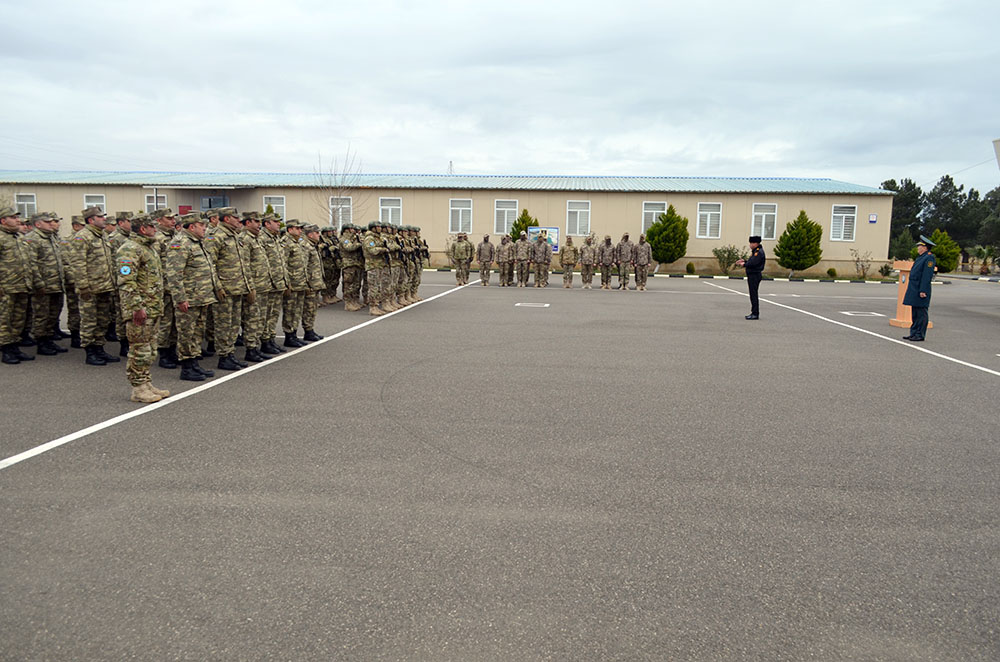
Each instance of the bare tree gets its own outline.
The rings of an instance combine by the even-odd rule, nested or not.
[[[315,186],[313,193],[316,205],[328,222],[339,230],[346,223],[362,223],[358,216],[368,211],[372,195],[372,189],[361,185],[362,163],[356,152],[348,145],[344,155],[325,161],[321,153],[317,154],[317,165],[314,169]]]

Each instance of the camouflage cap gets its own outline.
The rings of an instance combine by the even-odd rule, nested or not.
[[[115,215],[116,220],[125,220],[127,221],[132,220],[135,216],[134,212],[128,211],[118,211]]]
[[[165,208],[163,209],[158,209],[151,213],[151,219],[158,220],[164,218],[177,216],[171,208]]]
[[[278,219],[276,215],[272,213],[265,213],[261,218],[262,222],[278,221]]]
[[[80,215],[72,215],[71,218],[71,223],[77,225],[84,225],[84,221],[82,216]]]
[[[242,212],[242,219],[244,223],[248,220],[260,220],[260,212],[254,211]]]
[[[92,206],[83,210],[81,213],[83,219],[86,220],[93,217],[100,216],[106,216],[106,214],[100,207],[96,206]]]
[[[221,218],[227,216],[238,217],[239,213],[235,207],[223,207],[217,209],[218,215]]]
[[[55,214],[51,212],[37,212],[39,213],[32,214],[29,219],[29,222],[33,224],[39,221],[43,221],[43,222],[52,220],[55,218]],[[10,214],[6,215],[10,217]]]
[[[306,233],[317,232],[318,234],[319,230],[318,225],[312,224],[307,224],[302,227]]]
[[[297,219],[290,219],[285,222],[285,228],[301,228],[305,225]]]
[[[207,219],[210,218],[219,216],[219,208],[209,208],[202,213],[203,217]]]
[[[131,219],[131,223],[134,229],[137,229],[144,226],[155,226],[156,224],[154,219],[148,214],[141,213],[136,215]]]
[[[4,218],[11,217],[20,216],[20,212],[13,207],[9,206],[2,206],[0,209],[0,218]]]
[[[198,222],[206,222],[202,217],[200,212],[195,212],[191,211],[180,216],[180,222],[183,227],[187,227],[192,224]]]
[[[367,230],[372,230],[380,226],[378,221],[370,221],[367,226]]]

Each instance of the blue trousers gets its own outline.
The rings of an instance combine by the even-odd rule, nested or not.
[[[911,337],[921,339],[925,337],[929,319],[929,308],[925,306],[921,307],[911,306],[912,321],[910,329],[910,333]]]

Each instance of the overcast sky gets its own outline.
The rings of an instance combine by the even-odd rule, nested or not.
[[[529,174],[828,177],[873,186],[888,178],[911,178],[928,190],[944,173],[984,193],[1000,184],[991,140],[1000,138],[1000,2],[992,0],[854,2],[618,1],[530,2],[253,1],[163,2],[0,0],[5,26],[0,75],[8,94],[0,123],[0,169],[157,170],[311,172],[351,152],[365,173],[446,173],[450,161],[458,174]]]

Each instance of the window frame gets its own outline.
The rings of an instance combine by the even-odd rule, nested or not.
[[[722,224],[723,204],[721,201],[715,202],[713,201],[697,202],[696,239],[709,239],[711,240],[720,239],[722,234]],[[718,211],[707,211],[703,213],[710,216],[706,223],[706,232],[702,235],[701,230],[702,205],[718,205]],[[719,215],[718,224],[718,234],[714,236],[711,233],[711,220],[710,215],[716,213]]]
[[[566,200],[566,237],[572,236],[585,237],[589,235],[591,231],[591,223],[592,201],[588,200]],[[585,211],[587,215],[587,227],[585,232],[580,232],[580,227],[579,212]],[[577,232],[570,232],[570,213],[576,213],[576,228]],[[570,205],[574,203],[585,203],[587,206],[586,210],[579,209],[571,210]]]
[[[663,210],[657,214],[654,215],[653,220],[650,224],[650,226],[658,220],[659,214],[665,214],[670,204],[665,200],[644,200],[642,203],[642,213],[640,226],[641,230],[641,234],[645,234],[648,230],[646,224],[645,217],[647,212],[646,207],[647,204],[663,204]]]
[[[449,234],[455,234],[463,232],[470,234],[472,233],[473,213],[474,204],[472,198],[449,198]],[[463,212],[468,212],[468,230],[462,229],[463,221]],[[458,229],[454,229],[453,220],[454,212],[459,212]],[[454,207],[455,202],[468,203],[468,207]]]
[[[36,213],[37,213],[37,195],[34,193],[15,193],[14,203],[15,201],[15,209],[21,212],[21,218],[26,220]],[[30,203],[26,200],[20,200],[20,198],[29,196],[31,197]],[[29,212],[28,206],[32,207]]]
[[[384,223],[388,222],[391,225],[402,226],[403,210],[402,198],[400,195],[396,197],[379,197],[379,222]],[[391,213],[393,209],[399,209],[399,223],[393,224],[391,219],[392,215]],[[397,206],[393,206],[384,204],[384,201],[396,201],[400,202]],[[388,221],[384,220],[383,216],[386,211],[390,212]]]
[[[155,211],[158,209],[164,209],[168,208],[167,199],[167,195],[157,193],[154,200],[154,194],[145,194],[145,210],[147,214]],[[158,199],[162,199],[163,203],[164,204],[160,205]],[[159,205],[154,207],[153,205]]]
[[[225,195],[220,196],[201,196],[201,201],[200,203],[202,212],[209,210],[207,209],[226,207],[230,206],[229,201],[229,196]],[[213,199],[219,200],[219,204],[212,204]]]
[[[776,231],[778,214],[778,203],[764,202],[752,203],[751,214],[751,227],[750,236],[756,235],[761,236],[762,240],[775,240],[777,235]],[[766,236],[764,232],[766,225],[764,220],[761,221],[761,232],[757,231],[755,226],[757,213],[755,208],[759,205],[770,205],[774,207],[774,223],[772,229],[772,235]]]
[[[334,200],[342,201],[347,200],[346,208],[348,211],[348,216],[347,223],[353,223],[353,196],[330,196],[328,205],[329,213],[329,225],[336,227],[338,234],[341,232],[344,221],[342,214],[337,214],[336,223],[334,221],[334,210],[342,210],[346,207],[343,205],[334,206]]]
[[[515,199],[494,199],[494,235],[509,235],[518,216],[519,200]],[[497,214],[502,211],[503,212],[506,220],[507,212],[513,212],[513,218],[510,222],[510,226],[501,231],[497,225]],[[508,203],[514,203],[513,209],[505,208],[498,208],[496,204],[501,202]]]
[[[83,196],[83,208],[86,209],[92,206],[98,206],[105,214],[107,213],[106,198],[106,194],[89,194],[85,193]],[[88,198],[97,198],[97,197],[101,198],[101,202],[99,203],[88,201]]]
[[[831,208],[831,217],[830,240],[840,242],[855,242],[857,232],[858,204],[833,204]],[[836,211],[838,207],[850,207],[854,209],[852,226],[852,230],[850,238],[844,238],[844,223],[843,219],[848,214],[839,214],[842,217],[839,237],[835,236],[834,232],[835,228],[835,220],[837,217]]]
[[[283,221],[287,220],[286,205],[286,196],[282,195],[262,195],[262,203],[261,212],[264,214],[269,203],[277,216]],[[281,204],[276,206],[273,202],[269,202],[270,199],[281,199]],[[278,209],[279,205],[281,209],[280,214]]]

